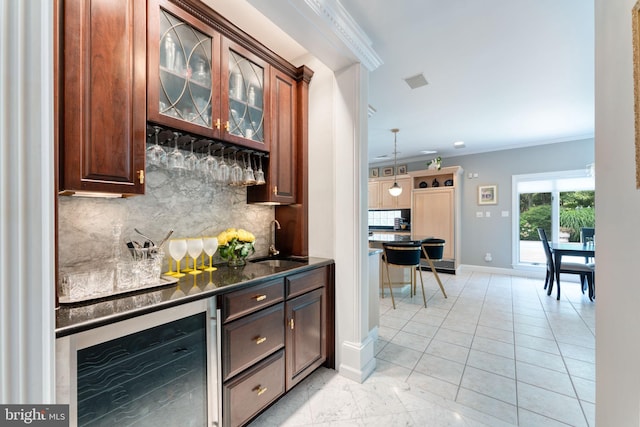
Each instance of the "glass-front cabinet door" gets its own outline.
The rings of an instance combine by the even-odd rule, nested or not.
[[[148,34],[150,48],[148,102],[148,114],[149,120],[190,132],[213,136],[217,136],[219,128],[219,87],[220,75],[219,58],[220,35],[212,29],[180,9],[166,2],[161,1],[154,6],[150,6],[150,22]]]
[[[269,65],[243,48],[224,38],[222,63],[223,67],[222,92],[222,115],[226,118],[224,139],[229,141],[260,150],[269,151],[268,114],[269,106],[268,97]]]

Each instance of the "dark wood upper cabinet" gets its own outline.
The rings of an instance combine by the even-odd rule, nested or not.
[[[78,192],[104,192],[128,195],[144,193],[144,178],[146,126],[146,9],[144,2],[133,0],[62,0],[60,51],[62,59],[56,74],[60,80],[59,127],[59,190],[61,194],[72,194]]]
[[[148,54],[148,115],[149,121],[188,133],[217,139],[256,150],[269,151],[270,130],[269,117],[269,82],[270,64],[249,49],[222,35],[215,27],[216,23],[201,15],[199,19],[190,12],[194,12],[188,5],[166,0],[154,0],[148,2],[148,18],[147,46]]]
[[[148,117],[149,121],[187,132],[215,138],[220,138],[220,96],[219,83],[221,79],[220,60],[221,35],[211,27],[169,1],[148,1],[147,55],[148,59]]]
[[[296,202],[297,143],[296,134],[296,81],[283,73],[272,69],[271,82],[271,112],[272,140],[266,175],[266,185],[250,187],[247,190],[247,198],[249,202],[262,202],[280,204],[290,204]]]

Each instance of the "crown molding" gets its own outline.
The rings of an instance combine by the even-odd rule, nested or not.
[[[371,40],[359,26],[338,0],[303,0],[307,7],[320,18],[327,25],[329,30],[347,47],[369,71],[373,71],[384,63],[377,53],[371,46]]]

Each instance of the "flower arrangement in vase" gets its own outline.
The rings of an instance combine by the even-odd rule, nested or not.
[[[250,232],[243,229],[230,228],[220,233],[217,237],[218,241],[218,250],[222,259],[226,260],[229,266],[234,267],[239,267],[245,265],[247,257],[255,252],[254,244],[255,240],[255,236]]]
[[[440,170],[441,168],[441,160],[442,160],[440,156],[437,157],[431,160],[426,163],[428,170]]]

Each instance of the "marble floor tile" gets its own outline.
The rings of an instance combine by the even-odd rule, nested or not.
[[[514,345],[509,343],[504,343],[504,342],[482,337],[475,336],[471,348],[477,350],[497,355],[504,357],[514,358]]]
[[[424,354],[415,367],[415,371],[458,385],[460,382],[465,364],[455,362],[450,360],[427,354]]]
[[[475,334],[477,336],[482,337],[513,344],[515,339],[514,334],[512,330],[506,330],[483,325],[479,324],[476,329]]]
[[[570,375],[590,380],[595,381],[595,364],[578,360],[565,357],[564,360]]]
[[[573,377],[572,380],[574,386],[579,400],[584,401],[595,404],[596,390],[596,383],[597,382],[577,377]]]
[[[415,350],[422,352],[424,352],[431,340],[431,338],[415,334],[410,333],[403,331],[399,331],[394,337],[391,341],[391,343],[395,344]]]
[[[393,363],[406,368],[413,369],[423,353],[409,348],[398,345],[392,342],[388,343],[382,351],[375,357]]]
[[[461,404],[472,408],[507,422],[517,425],[517,408],[516,406],[467,389],[461,388],[455,401]]]
[[[525,347],[515,346],[516,360],[553,370],[566,373],[567,371],[563,358],[559,355]]]
[[[504,357],[472,349],[470,352],[467,362],[467,366],[473,367],[497,374],[506,377],[514,379],[516,378],[515,361],[514,359]]]
[[[469,352],[469,348],[465,346],[462,346],[433,338],[425,352],[425,354],[436,356],[462,364],[466,363]]]
[[[435,340],[443,341],[449,343],[454,344],[465,347],[470,348],[473,340],[473,333],[460,332],[457,330],[445,328],[443,322],[443,325],[438,331],[434,337]]]
[[[422,336],[424,337],[431,338],[435,335],[439,327],[419,322],[412,319],[402,328],[404,332]]]
[[[518,403],[519,406],[530,411],[576,427],[587,426],[587,422],[581,406],[578,400],[544,389],[531,385],[520,382],[517,383]]]
[[[469,366],[467,366],[464,371],[461,383],[461,387],[493,398],[516,406],[516,382],[514,378],[509,378]]]
[[[574,387],[568,374],[548,369],[523,362],[517,360],[516,365],[516,372],[518,381],[559,393],[575,398],[576,395]]]

